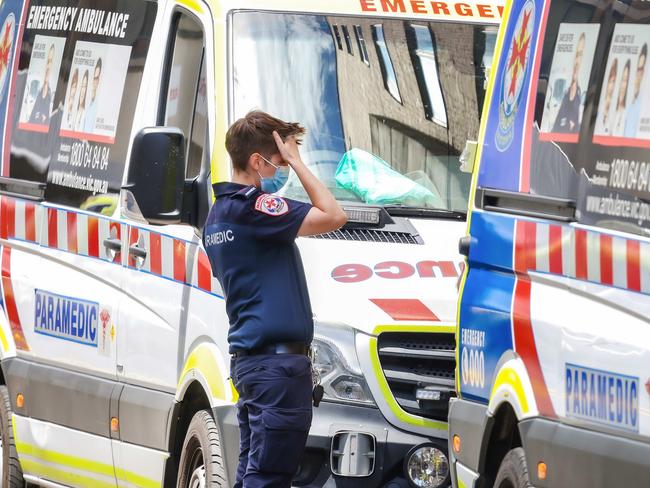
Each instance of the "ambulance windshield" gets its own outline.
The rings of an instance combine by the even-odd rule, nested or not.
[[[492,59],[497,27],[468,24],[251,12],[238,12],[233,15],[233,69],[234,115],[237,119],[253,109],[261,109],[281,118],[302,123],[308,130],[302,149],[303,158],[320,179],[327,184],[339,200],[379,205],[466,211],[471,176],[460,172],[459,158],[467,140],[476,140],[487,78]],[[308,196],[293,174],[282,193],[288,197],[304,200]]]

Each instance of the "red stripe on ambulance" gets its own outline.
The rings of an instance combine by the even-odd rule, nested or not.
[[[640,243],[635,241],[627,241],[627,287],[631,290],[639,292],[641,291],[641,278]]]
[[[644,293],[650,293],[650,250],[650,244],[643,244],[636,240],[617,237],[604,233],[528,221],[518,221],[517,226],[517,235],[514,260],[515,270],[519,273],[534,271],[553,274]],[[546,236],[541,241],[538,236]]]
[[[551,225],[549,232],[550,247],[549,250],[549,271],[554,274],[562,274],[563,270],[562,237],[562,227],[555,225]]]
[[[21,324],[11,280],[11,248],[7,247],[2,247],[2,260],[1,267],[2,281],[4,296],[5,306],[16,348],[20,350],[29,351],[29,347],[25,338]]]
[[[415,299],[371,299],[370,301],[390,316],[394,321],[416,321],[439,322],[440,320],[433,311],[431,311],[422,301]]]
[[[199,250],[198,255],[198,264],[197,268],[198,278],[198,288],[205,291],[210,292],[212,291],[212,272],[210,263],[207,254],[201,250]]]
[[[219,296],[223,293],[217,279],[212,274],[211,266],[207,256],[197,243],[174,238],[136,227],[127,226],[119,221],[54,207],[47,207],[19,199],[4,197],[0,199],[0,237],[7,239],[14,239],[36,243],[50,248],[83,256],[102,259],[117,265],[124,264],[133,269],[153,274]],[[148,253],[142,263],[129,254],[127,263],[123,263],[121,253],[109,250],[103,243],[108,239],[120,240],[123,233],[128,233],[128,247],[139,245]],[[449,272],[445,263],[431,263],[440,266],[443,275]],[[383,270],[393,278],[400,278],[390,274],[390,270]]]
[[[4,208],[3,217],[6,219],[3,227],[5,228],[3,234],[5,238],[11,238],[15,237],[15,201],[11,199],[3,199],[4,201],[3,210]]]
[[[36,205],[28,201],[25,205],[25,240],[32,242],[36,242],[37,238],[36,229]]]
[[[68,211],[67,216],[67,249],[69,252],[76,253],[78,252],[77,229],[77,214]],[[86,238],[86,235],[81,237]]]
[[[161,236],[158,234],[150,233],[150,268],[152,273],[160,275],[162,274],[162,251]]]
[[[575,277],[579,279],[586,280],[588,276],[587,249],[587,232],[583,230],[577,230],[575,233],[575,254],[576,264],[575,271],[576,269]]]
[[[54,248],[58,248],[58,213],[56,209],[52,208],[48,208],[47,211],[48,218],[47,223],[48,247]]]
[[[88,217],[88,256],[99,258],[99,223],[97,218],[93,217]]]
[[[186,246],[184,242],[179,240],[175,239],[173,244],[174,248],[173,253],[173,277],[175,281],[186,282]]]
[[[531,283],[527,277],[518,278],[515,286],[513,306],[513,326],[515,347],[516,351],[521,357],[528,372],[538,408],[541,414],[548,417],[555,417],[555,412],[550,398],[541,367],[535,341],[534,333],[532,328],[530,303],[531,291]]]

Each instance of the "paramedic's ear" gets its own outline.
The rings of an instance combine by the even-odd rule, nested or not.
[[[249,157],[249,161],[248,166],[254,171],[259,171],[259,169],[261,165],[261,155],[258,153],[254,153]]]

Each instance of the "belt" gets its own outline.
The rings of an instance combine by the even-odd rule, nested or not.
[[[239,358],[248,356],[263,355],[295,354],[308,356],[310,351],[310,347],[303,343],[280,343],[247,350],[236,351],[232,353],[232,358]]]

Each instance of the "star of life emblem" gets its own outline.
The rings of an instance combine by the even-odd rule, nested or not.
[[[524,90],[524,83],[530,58],[532,34],[535,26],[535,5],[534,0],[528,0],[523,6],[516,23],[511,43],[506,58],[505,70],[500,91],[499,116],[499,123],[495,141],[498,150],[505,151],[510,147],[514,137],[514,124]]]
[[[260,196],[257,200],[255,206],[256,210],[271,216],[280,216],[286,214],[289,210],[288,203],[283,198],[268,194]]]
[[[111,322],[111,316],[110,312],[106,309],[102,309],[100,313],[99,317],[101,324],[101,329],[97,332],[99,332],[98,348],[100,355],[105,356],[110,356],[111,344],[113,337],[113,332]]]

